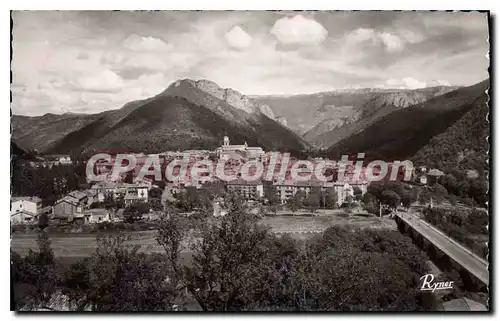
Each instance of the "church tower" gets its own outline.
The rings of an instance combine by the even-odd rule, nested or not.
[[[224,136],[223,141],[223,146],[229,146],[230,142],[229,143],[229,138],[228,136]]]

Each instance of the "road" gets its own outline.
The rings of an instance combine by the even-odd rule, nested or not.
[[[396,215],[403,220],[424,237],[452,259],[480,280],[487,285],[489,285],[489,279],[488,262],[482,258],[473,253],[468,249],[455,241],[433,226],[417,217],[416,213],[408,212],[395,212]]]

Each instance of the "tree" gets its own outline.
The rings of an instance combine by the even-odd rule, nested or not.
[[[146,214],[150,212],[151,206],[150,204],[143,202],[139,202],[137,203],[133,203],[127,206],[123,212],[123,216],[127,222],[132,223],[141,219],[142,219],[143,214]]]
[[[321,195],[319,191],[311,191],[306,197],[304,201],[304,204],[314,213],[319,208]]]
[[[123,181],[123,182],[131,184],[133,183],[134,179],[133,171],[130,171],[126,173],[124,178]]]
[[[362,202],[366,204],[371,203],[376,203],[377,201],[377,197],[370,193],[365,193],[367,194],[363,195]]]
[[[153,184],[157,186],[158,186],[159,189],[164,190],[166,186],[166,183],[165,182],[160,180],[161,181],[154,181]],[[162,168],[162,172],[165,172],[165,169]]]
[[[362,202],[362,207],[369,213],[375,214],[379,215],[379,202],[377,198],[372,194],[371,193],[367,193],[363,195]]]
[[[176,194],[177,203],[177,207],[182,211],[191,211],[196,208],[205,209],[210,208],[211,204],[210,197],[207,191],[203,189],[199,190],[193,186],[188,186],[185,191],[180,192]]]
[[[104,208],[108,210],[113,209],[117,209],[118,207],[118,205],[112,193],[110,192],[104,194],[104,199],[103,204],[97,204],[104,206]]]
[[[226,193],[224,182],[217,180],[218,181],[213,181],[205,183],[203,186],[203,190],[206,190],[209,196],[212,200],[219,197],[224,197]]]
[[[121,233],[103,237],[97,236],[97,249],[89,261],[89,285],[87,297],[87,303],[91,306],[93,311],[167,311],[174,310],[174,303],[177,296],[177,291],[175,285],[169,277],[170,271],[165,264],[165,258],[153,256],[138,252],[139,247],[125,245],[131,238]]]
[[[400,196],[395,192],[391,190],[384,190],[381,195],[381,196],[383,203],[389,205],[392,209],[396,209],[397,207],[400,203]]]
[[[334,188],[328,188],[326,191],[324,199],[325,199],[325,204],[323,205],[327,208],[332,209],[336,207],[337,205],[338,197],[336,192]]]
[[[298,210],[298,206],[294,197],[293,197],[289,199],[288,198],[286,205],[287,203],[287,207],[294,213]]]
[[[442,179],[443,185],[447,190],[449,193],[456,194],[457,192],[458,182],[456,178],[451,174],[449,173]]]
[[[374,230],[335,226],[326,230],[310,252],[314,254],[313,265],[314,276],[310,281],[310,296],[316,299],[313,303],[315,309],[326,310],[342,310],[347,311],[358,310],[420,310],[429,307],[431,302],[426,302],[426,306],[423,306],[422,296],[426,294],[418,290],[419,277],[428,272],[427,257],[411,241],[396,231]],[[380,284],[384,284],[383,289],[379,290]],[[350,271],[345,273],[341,271]]]
[[[418,200],[420,204],[425,204],[429,202],[431,198],[429,191],[425,188],[421,190],[418,197]]]
[[[29,250],[28,254],[20,261],[17,267],[17,274],[19,282],[24,285],[25,299],[28,308],[35,308],[47,306],[53,294],[56,290],[58,279],[56,272],[56,265],[53,252],[51,247],[50,240],[44,231],[39,231],[37,241],[38,251]]]
[[[406,191],[402,193],[401,198],[401,202],[402,202],[404,207],[408,209],[413,201],[414,201],[414,198],[411,192]]]
[[[357,187],[359,186],[354,186],[353,189],[354,196],[356,200],[361,200],[362,196],[363,196],[361,188]]]
[[[39,215],[38,220],[38,227],[42,230],[49,226],[49,218],[47,213],[43,213]]]
[[[298,190],[293,197],[294,201],[294,202],[298,208],[303,208],[306,195],[304,191],[300,190]]]
[[[82,260],[72,264],[70,266],[65,272],[63,284],[65,288],[64,292],[69,298],[72,306],[75,306],[77,310],[83,311],[86,307],[88,299],[87,295],[88,293],[90,281],[89,277],[90,273],[89,268],[89,260],[90,259],[86,258]]]
[[[162,195],[163,191],[159,188],[154,187],[149,190],[149,194],[148,196],[149,198],[161,200]]]
[[[367,186],[367,193],[369,193],[375,196],[376,198],[381,199],[382,197],[382,192],[384,191],[385,187],[384,188],[384,183],[380,182],[373,182]]]
[[[270,205],[269,208],[269,210],[275,214],[276,214],[279,209],[278,205]]]
[[[438,197],[443,197],[447,195],[447,191],[445,187],[442,185],[438,183],[437,183],[433,186],[434,191]]]
[[[280,202],[277,191],[276,187],[272,185],[266,185],[264,191],[264,196],[267,200],[270,206],[271,205],[276,205],[280,204]]]
[[[225,201],[229,207],[228,214],[218,219],[212,218],[202,222],[198,230],[198,240],[192,243],[191,248],[194,253],[191,265],[180,265],[178,258],[179,249],[182,238],[179,228],[171,226],[181,222],[170,218],[158,235],[158,242],[163,245],[173,270],[189,292],[193,296],[204,311],[218,311],[237,310],[241,309],[250,302],[252,297],[259,288],[254,285],[264,273],[261,259],[266,256],[265,242],[268,235],[267,230],[256,222],[258,218],[245,212],[241,203],[235,196]]]
[[[122,209],[120,208],[125,208],[125,195],[122,193],[118,193],[116,196],[115,201],[117,208]]]

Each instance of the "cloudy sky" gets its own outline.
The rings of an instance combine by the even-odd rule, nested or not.
[[[224,87],[230,87],[248,95],[295,94],[361,87],[416,88],[439,84],[470,85],[487,78],[488,28],[486,14],[475,13],[389,12],[103,12],[17,12],[13,13],[12,108],[13,114],[32,115],[72,112],[91,113],[118,108],[128,101],[149,97],[161,92],[174,81],[181,78],[209,79]]]

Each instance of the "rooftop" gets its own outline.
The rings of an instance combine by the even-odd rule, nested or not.
[[[29,201],[36,203],[43,201],[42,200],[42,199],[36,196],[22,196],[20,197],[11,197],[11,202],[14,202],[22,200]]]
[[[242,178],[240,178],[230,181],[227,182],[227,185],[260,185],[262,184],[261,180],[251,180],[253,181],[248,180],[248,181]]]
[[[104,215],[108,214],[108,210],[107,210],[103,208],[93,208],[95,209],[90,209],[85,211],[85,214],[88,215]]]
[[[13,216],[21,214],[28,215],[34,217],[38,216],[38,214],[36,214],[29,212],[25,210],[23,210],[18,212],[12,213],[11,212],[11,216]]]
[[[143,183],[129,183],[115,182],[105,181],[103,182],[98,182],[94,184],[91,188],[92,189],[100,189],[104,188],[106,189],[125,188],[147,188],[148,186],[147,184]]]
[[[428,175],[433,176],[443,176],[446,174],[438,169],[431,169],[428,173]]]
[[[86,192],[80,191],[73,191],[69,193],[68,196],[77,199],[75,200],[80,200],[88,196]]]

